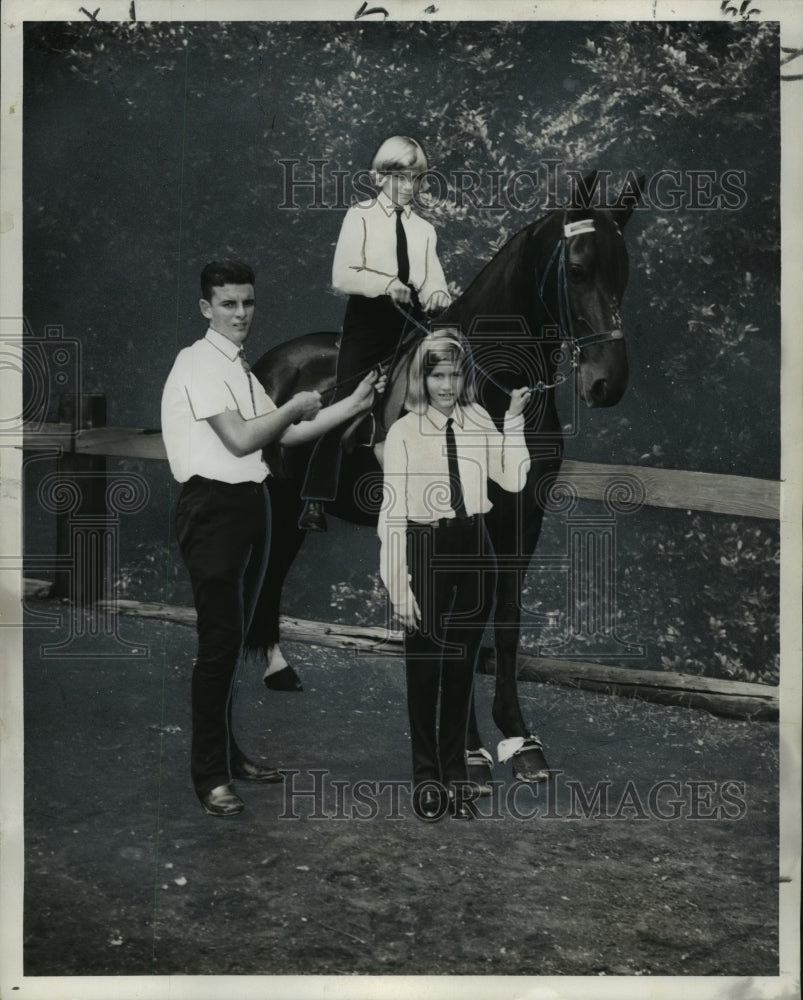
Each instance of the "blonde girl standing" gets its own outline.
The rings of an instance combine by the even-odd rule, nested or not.
[[[405,628],[406,683],[411,742],[415,812],[426,820],[441,818],[448,800],[456,818],[472,818],[470,803],[466,801],[465,743],[476,659],[493,598],[495,562],[483,519],[491,507],[487,492],[488,477],[510,492],[522,490],[531,463],[524,435],[524,411],[529,391],[526,387],[513,390],[502,433],[497,430],[488,412],[476,402],[470,361],[458,329],[431,334],[422,340],[410,368],[406,415],[391,426],[385,443],[383,503],[378,526],[380,541],[380,575],[388,591],[395,616]]]

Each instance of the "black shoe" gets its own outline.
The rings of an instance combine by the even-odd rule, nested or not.
[[[447,807],[447,799],[445,789],[437,782],[431,781],[419,784],[415,789],[413,796],[413,810],[417,817],[427,822],[434,822],[440,820],[445,814]]]
[[[228,783],[218,786],[203,794],[199,795],[200,802],[207,813],[216,816],[230,816],[238,814],[244,810],[244,803],[236,794]]]
[[[476,809],[473,804],[473,799],[477,796],[476,788],[466,783],[462,783],[459,792],[455,788],[450,787],[448,792],[449,810],[451,818],[465,821],[472,820],[476,817]]]
[[[283,775],[274,768],[256,764],[245,757],[231,764],[231,775],[233,779],[267,783],[275,783],[283,780]]]
[[[270,674],[264,675],[263,680],[267,689],[274,691],[303,691],[303,686],[295,670],[289,664],[281,669]]]
[[[322,501],[306,501],[298,522],[298,527],[303,530],[308,530],[322,532],[327,532],[327,525]]]

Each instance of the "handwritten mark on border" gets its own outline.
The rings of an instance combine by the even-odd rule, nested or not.
[[[754,7],[750,8],[750,0],[745,0],[737,7],[734,3],[729,0],[722,0],[720,9],[722,13],[736,17],[740,17],[744,20],[749,20],[751,15],[761,15],[760,9]]]
[[[785,54],[781,61],[781,67],[797,59],[803,58],[803,48],[794,48],[782,47],[781,51]],[[803,73],[788,75],[781,74],[781,81],[791,81],[803,79]]]
[[[355,14],[355,20],[375,14],[382,14],[384,19],[389,17],[389,12],[383,7],[373,7],[369,8],[367,2],[363,2],[362,6]]]

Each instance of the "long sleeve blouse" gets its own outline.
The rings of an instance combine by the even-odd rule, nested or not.
[[[398,276],[396,241],[396,216],[394,203],[381,191],[376,198],[358,203],[349,208],[344,218],[334,256],[332,282],[334,288],[345,293],[373,298],[386,294],[390,285]],[[410,270],[408,284],[416,290],[421,304],[424,309],[437,290],[449,294],[444,274],[436,252],[437,236],[433,225],[418,216],[408,204],[402,210],[402,224],[406,235]]]
[[[447,417],[431,405],[424,414],[409,413],[392,425],[386,438],[384,454],[383,498],[378,525],[380,544],[380,575],[395,608],[403,610],[412,606],[413,597],[409,582],[406,554],[406,521],[429,523],[456,516],[451,506],[445,432]],[[487,513],[492,505],[488,497],[487,482],[489,478],[510,493],[523,489],[530,467],[530,458],[525,439],[523,415],[505,417],[502,434],[498,431],[487,411],[476,403],[456,408],[452,414],[459,472],[467,516]]]

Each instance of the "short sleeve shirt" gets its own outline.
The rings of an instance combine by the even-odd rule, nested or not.
[[[195,475],[228,483],[263,482],[269,471],[260,451],[237,457],[229,451],[209,423],[208,418],[228,410],[237,410],[245,420],[275,411],[276,407],[257,379],[245,371],[239,356],[239,346],[210,328],[204,337],[179,352],[164,387],[161,406],[162,432],[170,468],[176,480],[183,483]]]

